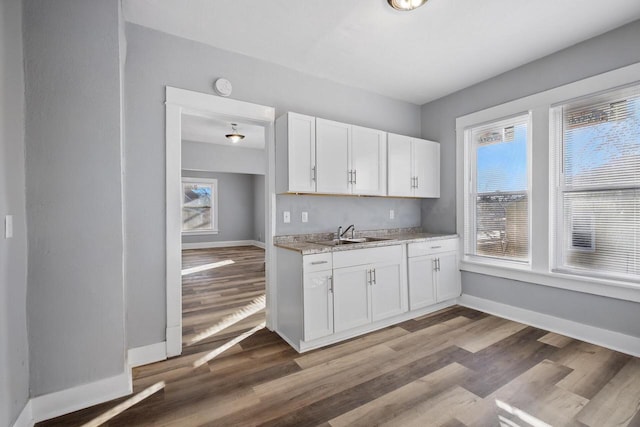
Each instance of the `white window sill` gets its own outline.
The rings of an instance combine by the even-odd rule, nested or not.
[[[219,231],[217,230],[203,230],[201,231],[182,231],[182,235],[184,236],[195,235],[214,235],[219,233]]]
[[[547,286],[568,290],[636,302],[640,302],[640,284],[575,275],[565,273],[532,271],[529,266],[500,265],[472,260],[460,260],[460,270],[470,272]]]

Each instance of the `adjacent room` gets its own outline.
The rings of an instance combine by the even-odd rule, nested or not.
[[[0,427],[51,426],[430,426],[573,427],[640,426],[640,1],[412,0],[190,0],[0,0],[0,264]]]

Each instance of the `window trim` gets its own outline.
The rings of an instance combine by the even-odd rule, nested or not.
[[[532,188],[531,184],[532,172],[532,116],[531,111],[526,110],[503,117],[468,125],[463,129],[464,147],[464,214],[472,217],[472,236],[464,236],[464,224],[460,234],[463,238],[461,259],[487,264],[501,266],[512,266],[519,269],[531,269],[531,252],[532,248],[531,239],[532,232],[531,221],[532,208],[531,203]],[[477,236],[475,221],[477,204],[471,203],[472,195],[476,196],[480,193],[475,192],[475,177],[477,173],[477,151],[472,136],[473,129],[494,123],[518,118],[526,116],[527,130],[527,186],[526,193],[528,200],[527,206],[528,248],[528,260],[522,260],[478,255],[471,252],[472,241],[475,244]]]
[[[184,194],[183,183],[200,183],[211,184],[213,190],[212,205],[211,209],[213,218],[212,230],[183,230],[182,227],[183,223],[181,219],[181,233],[183,236],[198,235],[214,235],[219,233],[218,214],[218,180],[210,178],[181,177],[181,198],[180,209],[181,215],[184,204]]]
[[[531,111],[532,117],[532,150],[531,163],[537,172],[530,178],[531,192],[531,229],[536,231],[530,235],[531,253],[531,265],[529,269],[509,265],[484,263],[464,258],[464,244],[459,249],[461,270],[536,284],[626,300],[640,302],[640,284],[629,281],[585,276],[556,271],[552,271],[553,261],[557,251],[553,243],[554,213],[549,208],[554,192],[555,181],[550,174],[553,170],[555,158],[550,141],[554,130],[550,128],[550,115],[551,107],[567,101],[632,84],[639,83],[640,63],[631,65],[531,95],[456,118],[456,198],[457,232],[464,240],[465,174],[464,131],[467,127],[505,117],[511,116],[523,111]]]

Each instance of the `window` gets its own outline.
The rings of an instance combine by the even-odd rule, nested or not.
[[[551,126],[556,157],[556,184],[555,197],[551,204],[555,214],[556,270],[579,274],[637,280],[640,274],[640,85],[625,89],[613,91],[555,107],[551,111]]]
[[[192,178],[188,178],[182,177],[182,232],[194,234],[212,234],[217,233],[218,229],[217,212],[217,194],[218,188],[216,179]]]
[[[465,227],[465,252],[467,256],[499,259],[524,263],[529,262],[529,145],[529,113],[517,117],[468,128],[465,132],[465,149],[467,160],[466,174]]]

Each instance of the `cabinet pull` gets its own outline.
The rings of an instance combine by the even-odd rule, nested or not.
[[[431,249],[438,249],[442,247],[443,246],[431,246]]]
[[[323,261],[315,261],[311,262],[311,265],[314,265],[325,264],[329,262],[325,260]]]
[[[411,188],[415,188],[414,181],[415,183],[415,177],[411,177]]]
[[[419,188],[419,178],[417,175],[415,178],[416,183],[415,188]]]
[[[329,292],[332,293],[334,292],[333,283],[333,278],[332,276],[328,276],[329,286]]]
[[[376,284],[377,284],[377,278],[376,271],[377,270],[373,269],[373,283]]]
[[[437,258],[437,271],[440,271],[440,260],[441,259]]]
[[[372,285],[372,273],[371,275],[372,271],[371,270],[367,270],[367,283],[370,285]]]
[[[357,170],[353,170],[353,184],[357,184]]]
[[[435,257],[433,260],[433,271],[438,271],[437,268],[437,260]]]
[[[348,172],[348,183],[351,184],[353,180],[352,179],[352,172],[350,169]]]
[[[316,166],[313,166],[311,170],[311,179],[312,181],[316,181]]]

